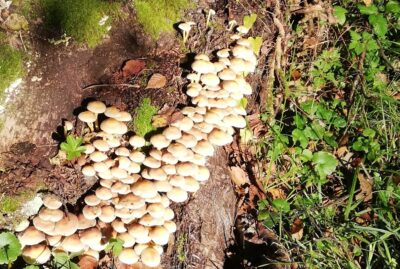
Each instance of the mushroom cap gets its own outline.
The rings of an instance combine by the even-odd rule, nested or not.
[[[15,226],[14,230],[17,232],[21,232],[28,228],[30,224],[29,220],[25,219],[21,221]]]
[[[29,264],[43,264],[47,262],[50,258],[51,254],[51,252],[47,246],[43,244],[37,244],[39,245],[27,246],[22,250],[22,256],[25,262]]]
[[[64,217],[64,212],[58,209],[56,209],[42,208],[39,212],[39,216],[42,220],[56,222],[60,220]]]
[[[99,151],[95,151],[89,155],[90,159],[95,162],[100,162],[104,161],[108,159],[108,156],[104,153]]]
[[[90,111],[97,114],[104,113],[106,110],[106,106],[103,102],[99,101],[92,101],[88,103],[87,108]]]
[[[189,176],[193,174],[196,174],[199,167],[191,162],[181,162],[176,165],[176,170],[178,175],[185,176]]]
[[[75,253],[83,251],[85,248],[84,243],[83,245],[77,233],[72,235],[68,236],[63,239],[61,244],[60,247],[61,248],[66,251],[68,252]]]
[[[205,123],[219,125],[223,117],[220,115],[214,112],[210,111],[208,111],[204,117],[204,121]]]
[[[84,153],[87,154],[89,154],[95,151],[95,147],[91,144],[84,144],[85,149]]]
[[[167,181],[156,181],[155,184],[155,186],[158,192],[167,192],[172,189],[172,185]]]
[[[125,248],[132,248],[135,244],[135,238],[128,233],[129,232],[125,232],[123,233],[119,233],[116,237],[124,241],[123,246]]]
[[[81,171],[84,176],[91,177],[96,175],[96,171],[92,165],[87,165],[83,167]]]
[[[111,190],[111,188],[115,181],[114,179],[101,179],[99,183],[100,183],[101,186]],[[103,191],[99,191],[100,194],[103,193]],[[105,200],[105,201],[110,199],[102,199]],[[107,196],[107,192],[104,192],[106,194]],[[112,194],[111,195],[112,197]]]
[[[193,128],[186,132],[187,133],[193,135],[195,138],[196,136],[197,141],[199,141],[206,138],[207,136],[206,134],[202,133],[199,129],[195,128]]]
[[[211,156],[213,156],[214,152],[214,149],[211,143],[206,140],[200,140],[193,149],[194,152],[201,155],[206,157]]]
[[[165,227],[161,226],[156,226],[158,227],[154,227],[150,230],[149,235],[153,242],[159,245],[166,245],[168,242],[170,234],[168,230]]]
[[[236,28],[237,32],[238,32],[242,34],[247,34],[249,32],[249,28],[248,28],[244,26],[239,26]]]
[[[121,156],[128,157],[130,154],[129,148],[128,150],[126,147],[120,147],[116,149],[115,152],[116,155]]]
[[[139,151],[132,151],[129,156],[130,159],[134,162],[139,164],[143,163],[144,159],[145,161],[146,156],[145,154]]]
[[[108,243],[104,243],[104,244],[100,241],[99,243],[91,245],[90,248],[91,249],[95,251],[100,252],[104,250],[105,250],[106,246],[107,248]]]
[[[155,267],[160,265],[161,259],[160,253],[154,248],[152,247],[148,247],[142,251],[140,257],[143,264],[150,267]]]
[[[120,110],[114,106],[110,106],[112,107],[107,107],[104,113],[107,117],[114,118],[118,118],[120,115]]]
[[[155,197],[158,193],[157,191],[154,183],[148,180],[143,180],[137,182],[132,185],[131,189],[133,193],[134,194],[144,199],[149,198]]]
[[[44,206],[45,206],[50,209],[58,209],[62,206],[62,202],[54,195],[46,195],[43,199],[42,198]]]
[[[207,181],[209,179],[210,175],[209,169],[205,166],[200,166],[199,165],[197,174],[193,174],[193,176],[196,180],[201,182],[203,181]]]
[[[173,126],[169,126],[164,130],[162,134],[168,139],[170,140],[174,140],[179,139],[182,135],[181,130],[178,128]]]
[[[171,175],[176,174],[176,170],[175,165],[169,164],[165,164],[161,167],[162,169],[167,175]]]
[[[249,48],[253,47],[252,46],[249,40],[245,38],[240,38],[242,39],[237,40],[236,44],[239,45]]]
[[[215,145],[218,146],[223,146],[228,144],[232,142],[233,141],[233,137],[227,133],[219,129],[215,128],[213,131],[212,130],[208,136],[208,139],[210,143]]]
[[[98,228],[94,227],[92,227],[80,232],[79,236],[80,240],[84,245],[88,245],[89,246],[97,244],[101,241],[102,237],[102,233],[101,232]]]
[[[97,150],[102,151],[108,151],[110,149],[109,145],[105,140],[101,139],[98,139],[93,142],[93,145]]]
[[[82,213],[78,215],[78,229],[81,230],[85,230],[89,228],[94,227],[96,224],[96,220],[92,219],[91,220],[87,219]]]
[[[87,250],[79,256],[81,257],[88,256],[93,257],[97,262],[99,259],[99,252],[91,249],[89,249]]]
[[[218,76],[216,74],[212,73],[206,73],[201,75],[201,79],[200,79],[202,83],[208,86],[218,86],[220,82],[220,80]],[[215,71],[215,66],[214,69]]]
[[[136,135],[132,136],[131,136],[129,140],[129,144],[134,148],[139,148],[143,147],[146,143],[145,139],[143,137]]]
[[[150,168],[159,168],[161,166],[161,162],[158,160],[150,156],[148,158],[147,156],[143,162],[144,165]]]
[[[121,156],[116,159],[118,162],[118,168],[126,170],[128,170],[131,163],[131,161],[128,157],[122,156]],[[123,178],[125,178],[124,176]]]
[[[127,194],[131,192],[129,184],[125,184],[119,181],[118,181],[114,183],[111,188],[111,191],[114,193],[123,194],[121,195]]]
[[[167,149],[167,151],[173,155],[173,156],[179,160],[180,159],[188,155],[188,150],[183,144],[179,143],[172,143]]]
[[[97,197],[101,200],[110,200],[112,198],[112,194],[111,190],[105,187],[100,187],[96,189],[95,193]]]
[[[114,207],[109,205],[107,206],[103,206],[101,209],[101,213],[99,217],[98,218],[105,223],[110,223],[116,218],[115,211]]]
[[[112,138],[109,138],[106,140],[108,144],[111,148],[115,148],[120,146],[121,144],[120,140],[116,138],[110,137]]]
[[[176,142],[183,144],[186,148],[190,148],[194,147],[197,143],[197,141],[196,137],[191,134],[185,133],[184,133],[181,138],[176,140]],[[196,114],[199,115],[202,117],[200,114]]]
[[[94,113],[90,111],[84,111],[80,113],[79,112],[78,119],[81,120],[83,122],[88,123],[92,123],[96,121],[97,119],[97,115]]]
[[[127,228],[126,228],[124,223],[119,219],[115,219],[111,224],[112,228],[118,233],[125,233],[127,230]]]
[[[235,114],[232,114],[228,115],[223,118],[223,122],[229,125],[230,126],[238,128],[245,128],[247,124],[245,118],[239,115]]]
[[[142,238],[143,237],[147,237],[149,233],[149,229],[140,224],[136,223],[131,223],[133,224],[129,224],[128,229],[128,233],[136,239]]]
[[[228,58],[230,55],[230,49],[226,48],[224,49],[218,50],[217,52],[217,56],[220,58]]]
[[[163,224],[164,223],[164,219],[160,218],[155,218],[150,215],[150,214],[146,214],[140,218],[139,223],[142,225],[149,227],[158,226]],[[146,241],[137,241],[140,243],[146,243]],[[147,238],[150,239],[151,241],[151,238]]]
[[[176,187],[180,187],[184,185],[184,176],[176,174],[177,175],[174,175],[170,176],[169,181],[169,183],[172,185],[170,186]]]
[[[66,213],[66,215],[63,219],[56,223],[55,228],[54,230],[57,235],[68,236],[72,235],[73,234],[77,231],[79,223],[78,220],[77,216],[71,213]]]
[[[194,59],[197,60],[211,61],[210,60],[210,59],[208,55],[204,54],[198,54],[196,55],[195,55]]]
[[[167,179],[167,175],[163,169],[161,168],[154,168],[149,170],[149,174],[150,178],[155,180],[158,181],[165,181]]]
[[[139,259],[138,255],[135,252],[132,248],[126,248],[121,251],[121,252],[118,256],[119,261],[124,264],[131,265],[137,263]]]
[[[186,78],[192,82],[196,82],[199,81],[200,78],[199,74],[195,73],[191,73],[186,76]]]
[[[223,62],[219,61],[213,63],[215,71],[215,72],[219,72],[225,68],[226,66]]]
[[[118,203],[119,205],[129,209],[138,209],[144,206],[145,206],[145,202],[143,198],[140,197],[133,194],[132,192],[121,197]]]
[[[195,60],[192,64],[192,66],[191,66],[194,71],[201,74],[204,73],[210,73],[215,72],[215,68],[213,64],[211,62],[203,60],[199,59],[201,60]]]
[[[174,219],[175,215],[173,210],[170,208],[166,208],[164,215],[164,220],[166,221]]]
[[[186,22],[182,23],[181,22],[178,26],[178,28],[182,30],[182,31],[189,32],[191,28],[191,24],[190,24]]]
[[[224,69],[218,73],[218,75],[220,79],[225,81],[226,80],[235,80],[236,78],[236,74],[233,70],[229,68],[226,68]]]
[[[45,234],[36,229],[34,226],[31,226],[26,229],[25,229],[23,233],[18,236],[19,242],[20,240],[21,245],[25,246],[28,245],[35,245],[45,240],[46,239]]]
[[[206,157],[202,155],[195,153],[191,161],[192,162],[197,165],[202,166],[204,166],[206,163]]]
[[[152,149],[149,151],[149,155],[155,159],[161,161],[162,159],[162,151],[157,149]]]
[[[94,166],[92,166],[95,171],[96,172],[100,173],[108,171],[109,169],[108,165],[104,162],[97,162],[92,165]]]
[[[118,167],[114,167],[111,169],[111,173],[113,177],[119,179],[126,178],[128,176],[127,171]]]
[[[186,177],[185,177],[183,186],[181,188],[188,192],[196,192],[200,189],[200,185],[198,181],[194,178],[190,176]]]
[[[180,188],[175,187],[168,191],[167,193],[167,197],[171,200],[177,203],[183,202],[187,200],[188,198],[188,193],[184,190]]]
[[[178,160],[173,154],[169,152],[165,152],[162,157],[162,160],[164,163],[173,165],[177,163],[178,161]]]
[[[209,133],[213,130],[215,126],[212,124],[210,124],[206,122],[202,122],[197,124],[196,123],[195,128],[200,130],[201,132],[209,134],[207,133]]]
[[[60,246],[63,238],[61,235],[58,235],[54,236],[47,236],[46,239],[49,246],[56,247]]]
[[[49,235],[53,235],[54,233],[55,223],[50,221],[46,221],[37,216],[33,219],[33,224],[36,229]]]
[[[154,218],[162,218],[164,214],[165,210],[164,206],[160,203],[152,203],[147,206],[147,212]]]
[[[250,58],[253,53],[253,50],[247,47],[240,45],[235,45],[237,46],[233,47],[232,52],[233,56],[239,58],[243,59],[247,59],[249,56]]]
[[[169,198],[165,195],[161,195],[160,203],[167,209],[169,207],[170,203],[170,202]]]
[[[116,134],[121,135],[125,134],[128,130],[126,124],[123,123],[117,120],[112,118],[109,118],[105,120],[100,124],[100,129],[105,132],[109,134]]]
[[[242,59],[238,58],[234,58],[230,60],[230,67],[234,72],[238,73],[245,72],[246,70],[245,65],[245,61]]]
[[[176,223],[172,221],[168,220],[170,221],[165,221],[163,225],[168,231],[171,234],[175,232],[176,232],[177,228]]]
[[[119,116],[115,118],[119,121],[126,122],[130,122],[132,120],[132,116],[129,112],[123,111],[122,110],[119,114]]]
[[[224,89],[230,93],[236,92],[240,92],[240,87],[238,83],[234,80],[224,80],[221,84],[223,89]]]
[[[162,149],[168,147],[171,141],[168,139],[162,134],[155,134],[157,135],[153,135],[150,139],[150,142],[154,147],[158,149]]]
[[[84,217],[90,220],[95,220],[101,213],[101,209],[99,207],[95,206],[86,206],[88,205],[84,206],[82,210],[82,215],[83,213]]]

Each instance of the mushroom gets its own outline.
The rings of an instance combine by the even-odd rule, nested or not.
[[[129,232],[125,232],[123,233],[119,233],[117,237],[119,239],[123,240],[123,247],[126,248],[132,248],[135,244],[135,238],[128,233]]]
[[[230,20],[228,23],[228,31],[232,31],[233,29],[237,24],[238,23],[234,20]]]
[[[125,134],[128,130],[126,125],[123,123],[113,118],[109,118],[105,120],[100,124],[100,129],[105,132],[109,134],[114,134],[121,135]]]
[[[144,146],[146,142],[144,138],[140,136],[136,135],[131,137],[130,136],[129,143],[133,148],[140,148]]]
[[[150,143],[153,144],[154,147],[160,150],[161,149],[168,147],[171,141],[168,139],[162,134],[155,134],[157,135],[153,135],[150,139]]]
[[[189,32],[190,32],[192,26],[196,24],[193,22],[184,22],[186,23],[182,23],[178,25],[178,27],[181,31],[182,30],[183,39],[183,43],[185,44],[189,36]]]
[[[26,246],[22,251],[22,256],[25,262],[29,264],[43,264],[47,262],[50,258],[51,254],[51,252],[47,246],[43,244],[38,244],[40,245]]]
[[[59,209],[62,205],[62,203],[56,196],[52,195],[47,195],[42,199],[43,201],[44,206],[45,206],[50,209]]]
[[[146,247],[141,253],[140,258],[143,264],[150,267],[154,267],[159,266],[159,265],[161,261],[160,253],[154,248],[152,247]]]
[[[21,232],[28,228],[30,223],[27,219],[25,219],[21,221],[15,226],[14,230],[17,232]]]
[[[28,245],[35,245],[45,240],[45,235],[34,227],[35,226],[30,226],[20,235],[18,236],[19,242],[20,240],[21,245],[25,246]]]
[[[139,259],[138,255],[137,255],[133,249],[129,248],[124,248],[118,256],[119,261],[124,264],[131,265],[137,263]]]
[[[212,16],[216,14],[215,10],[211,9],[210,9],[207,16],[206,24],[206,28],[210,27],[209,26],[210,20]]]
[[[63,219],[56,223],[54,230],[55,234],[65,236],[69,236],[73,234],[77,231],[79,225],[77,216],[71,213],[66,213],[66,214]]]
[[[92,132],[94,131],[94,127],[93,124],[97,119],[97,115],[94,113],[90,111],[85,111],[78,114],[78,119],[87,124],[89,128]]]
[[[153,242],[159,245],[166,245],[168,242],[170,234],[168,230],[164,227],[162,226],[158,226],[151,229],[150,228],[149,236]]]
[[[77,233],[64,238],[61,243],[60,248],[68,252],[76,253],[79,252],[83,251],[85,248],[84,243],[83,245]]]
[[[168,191],[167,193],[167,197],[171,200],[177,203],[183,202],[187,200],[188,198],[188,193],[184,190],[180,188],[175,187]]]

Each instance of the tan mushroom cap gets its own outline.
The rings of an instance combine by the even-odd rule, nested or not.
[[[102,235],[101,231],[97,228],[93,227],[80,232],[79,236],[80,240],[84,245],[88,245],[89,246],[97,244],[101,241],[102,237]]]
[[[116,237],[124,241],[123,246],[125,248],[131,248],[135,245],[136,241],[135,238],[128,233],[126,232],[122,233],[119,233]]]
[[[93,257],[97,262],[99,259],[99,252],[91,249],[86,250],[83,254],[82,252],[82,256],[81,254],[80,257],[88,256]]]
[[[191,66],[194,71],[201,74],[214,72],[215,71],[214,66],[211,62],[204,60],[198,59],[200,60],[195,60],[192,64],[192,66]]]
[[[170,221],[165,221],[163,225],[168,231],[171,234],[175,232],[176,232],[177,228],[176,223],[172,221],[168,220]]]
[[[122,156],[121,156],[116,159],[118,162],[118,168],[126,170],[128,170],[131,163],[131,161],[128,157]]]
[[[33,219],[33,224],[36,229],[49,235],[53,235],[55,226],[55,223],[50,221],[46,221],[37,216]]]
[[[191,73],[186,76],[186,78],[192,82],[196,82],[200,79],[200,75],[196,73]]]
[[[140,224],[136,223],[131,223],[133,224],[129,224],[127,228],[128,228],[128,233],[136,239],[138,239],[144,237],[148,237],[149,232],[148,228],[147,228]]]
[[[99,215],[100,217],[101,212],[101,208],[100,208],[96,206],[87,206],[86,204],[82,210],[82,215],[83,213],[84,217],[90,220],[95,220]]]
[[[208,55],[204,54],[198,54],[196,55],[195,55],[194,59],[197,60],[211,61],[210,60],[210,59]]]
[[[66,215],[63,219],[56,223],[55,228],[54,230],[56,234],[64,236],[69,236],[73,234],[77,231],[79,223],[78,220],[77,216],[71,213],[66,213]]]
[[[162,226],[158,226],[152,228],[149,233],[149,237],[151,238],[153,242],[159,245],[166,245],[168,242],[170,234],[168,230],[164,227]]]
[[[100,124],[100,129],[105,132],[109,134],[116,134],[121,135],[125,134],[128,130],[126,124],[123,123],[117,120],[112,118],[109,118],[105,120]]]
[[[145,203],[144,199],[140,197],[133,194],[132,192],[121,197],[118,203],[121,206],[130,209],[138,209],[144,206],[145,204]]]
[[[128,175],[127,171],[118,167],[114,167],[111,169],[111,173],[113,177],[119,179],[126,178]]]
[[[173,220],[175,216],[174,211],[170,208],[166,208],[165,211],[164,216],[164,220],[166,221]]]
[[[138,255],[137,255],[133,249],[129,248],[124,248],[118,256],[119,261],[124,264],[131,265],[137,263],[139,259]]]
[[[47,246],[43,244],[37,244],[39,245],[27,246],[22,250],[22,256],[25,262],[29,264],[43,264],[47,262],[50,258],[51,254],[51,252]]]
[[[155,184],[155,186],[158,192],[167,192],[171,190],[172,189],[172,185],[167,181],[156,181]]]
[[[213,132],[212,130],[208,136],[208,139],[210,143],[218,146],[223,146],[229,144],[233,141],[233,137],[227,133],[219,129],[214,129]]]
[[[112,228],[118,233],[124,233],[127,231],[127,227],[126,229],[124,222],[119,219],[115,219],[111,224]]]
[[[162,218],[164,214],[165,210],[164,206],[160,203],[152,203],[147,206],[147,212],[154,218]]]
[[[44,220],[46,221],[50,221],[55,222],[60,221],[64,216],[64,212],[58,209],[56,209],[42,208],[39,212],[39,217]]]
[[[213,63],[215,71],[215,72],[219,72],[223,70],[226,66],[223,62],[219,61]]]
[[[185,116],[181,119],[171,124],[171,126],[173,126],[179,128],[180,130],[185,132],[189,130],[193,127],[194,123],[193,122],[190,118]]]
[[[130,122],[132,120],[132,116],[129,112],[123,111],[122,110],[119,114],[119,116],[115,118],[119,121],[126,122]]]
[[[169,183],[172,185],[170,186],[176,187],[180,187],[184,185],[184,176],[176,174],[177,175],[174,175],[170,176],[169,181]]]
[[[165,152],[162,157],[162,160],[164,163],[173,165],[177,163],[178,161],[178,160],[173,154],[169,152]]]
[[[86,154],[90,154],[95,151],[95,147],[91,144],[84,144],[85,149],[84,153]]]
[[[207,74],[202,74],[200,79],[202,83],[208,86],[218,86],[220,82],[220,80],[218,76],[216,74],[212,73],[205,73]]]
[[[214,149],[211,143],[206,140],[200,140],[193,149],[194,152],[201,155],[206,157],[211,156],[213,156],[214,152]]]
[[[155,267],[160,265],[161,260],[161,256],[160,254],[155,248],[151,247],[148,247],[142,251],[140,257],[143,264],[150,267]]]
[[[169,126],[164,130],[162,134],[168,139],[171,140],[175,140],[180,138],[182,134],[181,135],[181,130],[178,128],[173,126]]]
[[[150,179],[153,179],[157,181],[165,181],[167,179],[167,175],[163,169],[161,168],[153,168],[149,170],[149,175]]]
[[[159,168],[161,166],[161,162],[158,160],[150,156],[148,158],[147,156],[143,162],[144,165],[150,168]]]
[[[45,206],[50,209],[58,209],[62,206],[62,202],[54,195],[47,195],[42,198],[43,202],[44,206]]]
[[[220,79],[225,81],[226,80],[235,80],[236,78],[236,71],[235,73],[232,69],[228,68],[223,69],[220,73],[219,71],[218,75]]]
[[[118,118],[120,114],[120,110],[114,106],[110,106],[112,107],[107,107],[104,113],[107,117],[114,118]]]
[[[159,134],[155,134],[157,135],[153,135],[150,139],[150,142],[154,147],[158,149],[162,149],[168,147],[171,141],[164,136],[165,135]]]
[[[115,154],[118,156],[123,156],[127,157],[129,156],[131,152],[125,147],[120,147],[115,150]]]
[[[90,159],[95,162],[102,162],[108,159],[108,156],[104,153],[99,151],[95,151],[89,155]]]
[[[246,59],[252,55],[253,54],[253,50],[247,47],[240,45],[236,45],[236,46],[232,48],[232,52],[233,56],[239,58]]]
[[[103,244],[101,240],[98,244],[91,245],[90,248],[91,249],[98,252],[105,250],[106,246],[107,248],[108,242],[104,243]]]
[[[190,148],[194,147],[197,143],[198,140],[197,139],[194,135],[186,133],[184,133],[181,138],[177,139],[176,142],[183,144],[186,148]],[[201,115],[199,114],[198,114],[196,115]]]
[[[244,72],[246,71],[245,62],[243,59],[238,58],[234,58],[230,60],[230,67],[234,72],[239,73]]]
[[[203,140],[201,139],[206,139],[207,135],[200,131],[200,130],[196,128],[193,128],[186,132],[187,133],[193,135],[197,140],[198,141]]]
[[[94,227],[96,224],[96,220],[92,219],[87,219],[82,213],[78,215],[78,229],[81,230],[85,230],[89,228]]]
[[[131,137],[130,136],[129,143],[133,148],[140,148],[144,146],[145,146],[146,142],[144,138],[140,136],[136,135],[135,135]]]
[[[184,23],[180,23],[178,26],[179,29],[185,32],[189,32],[191,28],[191,24],[190,24],[186,22],[182,22]]]
[[[200,166],[204,166],[206,163],[206,157],[202,155],[196,153],[191,160],[191,162],[195,164]]]
[[[96,171],[92,165],[87,165],[83,167],[81,171],[84,176],[91,177],[96,175]]]
[[[97,119],[97,115],[94,113],[90,111],[84,111],[80,113],[79,112],[78,119],[81,120],[83,122],[88,123],[92,123],[96,121]]]
[[[221,58],[226,58],[230,56],[230,49],[226,48],[224,49],[220,49],[222,50],[217,51],[217,56]]]
[[[198,166],[190,162],[181,162],[176,165],[176,170],[178,175],[185,176],[189,176],[193,174],[196,174],[198,169]]]
[[[21,245],[25,246],[26,245],[35,245],[45,240],[45,234],[36,229],[34,226],[31,226],[26,229],[25,229],[23,233],[18,236],[19,242],[20,240]]]
[[[17,232],[21,232],[28,228],[30,224],[29,220],[25,219],[21,221],[15,226],[14,230]]]
[[[183,186],[181,188],[188,192],[196,192],[200,189],[200,185],[198,181],[194,178],[190,176],[186,177],[185,177]]]
[[[176,174],[176,170],[175,165],[169,164],[164,164],[161,168],[167,175],[171,175]]]
[[[109,170],[109,166],[104,162],[97,162],[92,165],[94,166],[92,166],[95,171],[95,172],[100,173],[105,172]]]
[[[166,193],[168,198],[173,201],[177,203],[183,202],[187,200],[188,198],[188,193],[184,190],[180,188],[175,187]]]
[[[101,151],[105,152],[103,151],[108,151],[110,149],[109,145],[105,140],[101,139],[98,139],[93,142],[93,146],[98,150]]]
[[[221,119],[222,121],[222,116],[221,116],[218,114],[211,111],[208,111],[204,117],[204,122],[209,124],[220,125]]]
[[[106,106],[103,102],[99,101],[92,101],[88,103],[87,108],[90,111],[97,114],[104,113],[106,110]]]
[[[210,175],[209,169],[207,167],[203,166],[200,166],[199,165],[197,174],[193,174],[193,176],[196,180],[201,182],[203,181],[207,181],[209,179]]]
[[[114,178],[112,179],[101,179],[99,183],[100,183],[101,186],[105,188],[110,189],[110,192],[112,186],[115,182]],[[99,191],[99,194],[103,193],[103,191]],[[104,201],[108,200],[110,199],[101,199]],[[108,195],[108,192],[105,192],[105,195]]]
[[[63,238],[61,235],[58,235],[54,236],[47,236],[46,239],[49,246],[56,247],[60,246]]]
[[[155,197],[158,193],[157,191],[154,183],[148,180],[144,180],[136,182],[132,185],[131,189],[133,193],[134,194],[138,196],[147,199],[145,198],[150,198]]]
[[[129,184],[125,184],[119,181],[118,181],[114,183],[111,188],[111,192],[120,194],[124,195],[129,193],[131,192]]]
[[[61,243],[60,248],[68,252],[75,253],[83,251],[85,248],[84,243],[83,245],[77,233],[64,238]]]
[[[101,200],[110,200],[112,198],[112,194],[111,190],[105,187],[100,187],[96,189],[95,193],[97,197]]]
[[[145,154],[139,151],[134,151],[130,153],[129,157],[133,162],[141,164],[145,160],[146,156]]]
[[[114,207],[109,205],[110,206],[103,206],[101,209],[101,213],[99,217],[98,218],[105,223],[111,223],[116,217],[115,211]]]
[[[156,149],[152,149],[149,151],[149,155],[153,158],[159,161],[163,160],[162,159],[162,155],[164,153],[160,150]]]
[[[228,115],[223,118],[223,122],[229,125],[230,126],[238,128],[245,128],[247,124],[245,118],[239,115],[235,114],[230,114],[232,115]]]
[[[106,140],[108,144],[111,148],[115,148],[120,146],[121,144],[120,140],[116,138],[109,138]]]
[[[164,223],[164,219],[162,218],[155,218],[150,215],[150,214],[146,214],[140,218],[139,222],[140,224],[145,226],[148,227],[158,226],[163,224]],[[137,241],[140,243],[144,243],[148,242],[146,240],[148,239],[146,239],[142,241],[140,240]],[[149,238],[150,240],[152,239],[150,238]]]
[[[197,123],[195,126],[195,128],[199,130],[204,133],[208,133],[207,134],[213,130],[215,126],[212,124],[211,124],[204,122],[200,122],[202,123]]]

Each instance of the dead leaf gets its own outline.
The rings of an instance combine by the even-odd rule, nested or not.
[[[372,199],[373,183],[372,181],[363,175],[365,174],[359,173],[358,176],[360,187],[361,192],[356,195],[356,199],[359,200],[364,200],[364,202],[370,201]]]
[[[247,174],[244,170],[239,167],[230,167],[230,173],[232,181],[238,186],[240,186],[247,183],[250,183]]]
[[[296,69],[294,70],[293,70],[291,75],[293,79],[293,80],[297,80],[301,78],[301,74],[300,70]]]
[[[278,199],[286,198],[286,194],[285,193],[282,189],[278,188],[271,188],[273,189],[268,189],[267,194],[270,195],[273,200]]]
[[[303,230],[304,226],[302,220],[298,218],[296,218],[291,226],[291,235],[293,239],[297,240],[301,240],[303,236]]]
[[[98,265],[98,264],[97,260],[93,257],[88,255],[86,255],[81,258],[80,259],[78,264],[81,269],[96,269]]]
[[[127,61],[126,61],[122,69],[123,77],[128,78],[138,75],[146,66],[145,62],[140,60],[129,60]]]
[[[366,6],[370,6],[371,5],[373,1],[371,0],[363,0],[363,1]]]
[[[152,125],[154,128],[158,128],[165,127],[178,120],[182,119],[184,116],[181,112],[176,110],[174,107],[170,107],[166,106],[161,109],[157,115],[153,116],[152,121]]]
[[[153,74],[147,84],[146,89],[152,88],[155,89],[163,88],[166,85],[167,81],[166,77],[163,75],[158,73],[154,73],[156,74]]]
[[[343,147],[338,148],[336,152],[336,155],[340,158],[344,156],[345,156],[346,153],[348,153],[348,150],[346,146],[341,146]]]

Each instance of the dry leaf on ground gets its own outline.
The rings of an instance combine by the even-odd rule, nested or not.
[[[240,186],[247,183],[250,183],[247,174],[244,170],[239,167],[230,167],[230,169],[229,169],[232,181],[238,186]]]
[[[78,264],[81,269],[96,269],[98,265],[98,264],[97,260],[93,257],[88,255],[85,255],[80,259]]]
[[[296,240],[301,240],[303,236],[303,230],[304,226],[302,220],[298,218],[296,218],[291,226],[291,230],[290,228],[292,238]]]
[[[146,65],[144,61],[138,60],[130,60],[126,61],[122,69],[122,73],[124,78],[130,78],[130,77],[138,75],[145,67]]]
[[[152,88],[153,89],[157,89],[162,88],[166,85],[167,81],[166,77],[163,75],[158,73],[154,73],[156,74],[153,74],[147,84],[146,89]]]
[[[359,172],[358,177],[361,192],[356,195],[356,199],[358,200],[363,199],[365,203],[366,202],[372,200],[373,183],[371,180],[366,177],[365,176],[364,174],[360,173]]]

